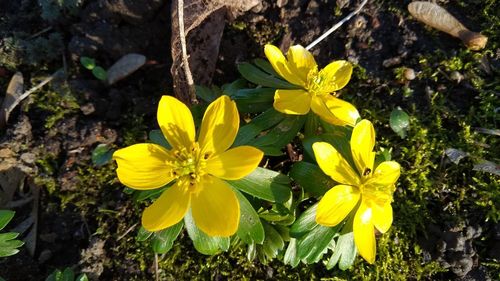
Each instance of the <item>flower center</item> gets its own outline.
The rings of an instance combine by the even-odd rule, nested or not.
[[[320,72],[316,66],[310,70],[307,76],[306,89],[310,94],[318,96],[326,95],[331,93],[335,95],[331,90],[336,86],[332,79],[330,79]]]
[[[194,186],[199,183],[202,177],[208,173],[205,172],[206,162],[208,158],[208,154],[202,155],[199,145],[196,141],[189,147],[184,147],[172,150],[172,154],[173,158],[167,162],[172,168],[172,176],[177,180],[180,185],[189,186]]]

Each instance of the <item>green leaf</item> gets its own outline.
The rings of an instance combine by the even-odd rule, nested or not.
[[[169,150],[172,148],[171,146],[166,139],[161,130],[151,130],[149,133],[149,140],[153,143],[161,146]]]
[[[184,218],[184,222],[189,236],[193,242],[195,249],[199,252],[206,255],[213,255],[218,253],[221,251],[228,251],[230,244],[230,237],[213,237],[209,236],[196,227],[190,209],[186,214]]]
[[[151,232],[147,230],[142,226],[141,226],[138,231],[137,235],[136,236],[136,240],[140,242],[145,241],[154,234]]]
[[[238,237],[245,243],[250,244],[254,242],[258,244],[262,244],[265,238],[264,229],[260,220],[259,216],[251,204],[242,193],[240,193],[235,187],[233,189],[239,201],[240,205],[240,221],[239,226],[237,232]]]
[[[13,240],[18,237],[19,233],[11,232],[7,232],[9,233],[4,233],[0,234],[0,257],[5,257],[13,255],[19,252],[18,248],[25,244],[24,243],[24,242],[20,240]]]
[[[95,166],[102,166],[108,163],[112,160],[112,157],[114,150],[110,149],[108,145],[106,144],[99,144],[93,151],[91,156],[92,162]]]
[[[320,125],[319,117],[314,112],[310,111],[307,115],[306,120],[304,126],[304,134],[306,137],[316,135],[318,131],[318,129]]]
[[[86,274],[82,273],[84,274],[80,274],[75,280],[76,281],[87,281],[89,280]]]
[[[304,212],[299,217],[290,228],[290,233],[291,237],[295,238],[299,238],[310,232],[313,228],[317,226],[315,219],[317,206],[317,202],[316,204],[310,207]]]
[[[206,102],[210,103],[217,99],[220,95],[219,96],[219,92],[213,90],[205,86],[196,85],[195,87],[196,91],[196,95],[202,99]]]
[[[107,79],[107,71],[105,70],[102,67],[98,66],[97,66],[92,69],[92,71],[93,75],[98,79],[103,81]]]
[[[266,153],[266,149],[272,149],[271,151],[281,150],[284,146],[292,141],[296,137],[298,132],[302,127],[305,121],[305,116],[286,116],[281,122],[270,130],[263,136],[258,138],[250,144],[262,150]]]
[[[294,164],[289,172],[289,176],[302,187],[304,188],[304,190],[313,196],[321,196],[325,194],[329,189],[336,185],[335,181],[334,181],[327,175],[323,172],[319,166],[309,163],[301,161]]]
[[[62,276],[62,281],[74,281],[75,277],[73,270],[71,268],[67,268],[63,271]]]
[[[402,138],[406,138],[407,133],[410,124],[409,115],[405,112],[399,107],[397,107],[391,112],[390,119],[390,126],[392,130],[396,133]]]
[[[46,279],[46,281],[62,281],[62,272],[58,269],[57,268],[54,272],[49,275]]]
[[[298,239],[297,248],[297,252],[299,259],[308,264],[315,263],[319,261],[326,252],[331,242],[334,237],[338,232],[340,224],[335,227],[328,227],[317,225],[309,232],[305,235]]]
[[[275,89],[269,88],[256,88],[254,89],[240,89],[233,95],[230,97],[235,101],[240,112],[249,113],[257,113],[262,112],[273,106],[274,97]]]
[[[273,109],[275,108],[271,108],[256,117],[249,123],[241,127],[238,132],[237,136],[233,145],[234,147],[243,145],[248,144],[257,136],[262,132],[274,126],[280,122],[287,116]]]
[[[184,224],[182,220],[180,222],[170,227],[154,233],[154,237],[151,243],[154,252],[160,254],[164,254],[168,252],[172,247],[174,242],[180,233]]]
[[[291,197],[290,180],[287,176],[277,172],[263,168],[258,167],[249,175],[242,179],[233,181],[228,181],[230,184],[241,191],[261,199],[272,202],[284,203]]]
[[[276,77],[280,77],[278,73],[274,70],[271,64],[266,60],[259,58],[253,60],[254,64],[264,71]]]
[[[299,264],[300,260],[297,255],[297,239],[293,238],[291,238],[284,256],[283,260],[284,264],[286,264],[291,265],[293,269],[294,268]]]
[[[237,93],[237,91],[246,87],[247,85],[247,81],[243,79],[237,79],[231,83],[225,84],[221,87],[223,93],[232,97],[233,96]]]
[[[274,259],[278,254],[284,247],[284,242],[282,237],[278,231],[271,225],[267,223],[263,222],[263,226],[265,231],[265,234],[266,238],[262,246],[263,253],[270,259]]]
[[[247,80],[257,85],[274,88],[281,89],[296,89],[299,87],[291,84],[286,81],[269,74],[265,72],[253,65],[249,63],[240,63],[237,67],[241,75]]]
[[[354,242],[354,238],[352,228],[354,213],[351,213],[350,217],[346,223],[343,227],[340,235],[334,248],[333,254],[326,265],[327,269],[331,269],[338,263],[340,269],[345,270],[349,268],[353,263],[356,257],[356,247]]]
[[[8,210],[0,210],[0,230],[2,230],[11,220],[14,217],[15,213],[14,211]]]
[[[150,190],[135,190],[133,194],[133,199],[138,202],[148,199],[155,199],[160,196],[160,195],[166,188],[170,187],[173,183],[170,183],[166,186],[161,188]]]
[[[95,59],[84,56],[80,57],[80,62],[85,68],[89,70],[93,70],[95,68],[96,64]]]

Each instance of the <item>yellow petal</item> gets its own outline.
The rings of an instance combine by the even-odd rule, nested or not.
[[[239,203],[236,196],[227,183],[213,176],[206,176],[201,183],[202,187],[200,192],[192,194],[192,212],[195,223],[197,227],[210,236],[218,236],[227,237],[232,235],[237,231],[240,217]]]
[[[153,144],[137,144],[118,150],[113,154],[113,159],[118,163],[117,176],[121,183],[131,188],[142,190],[155,189],[163,186],[169,183],[173,178],[171,174],[171,169],[165,162],[169,157],[168,151],[159,145]]]
[[[316,96],[312,98],[311,107],[312,110],[325,121],[334,125],[344,126],[348,125],[353,127],[360,116],[356,108],[351,104],[347,102],[337,98],[330,95],[323,95],[321,96]]]
[[[345,218],[352,210],[356,205],[360,197],[360,194],[357,188],[347,185],[338,185],[328,190],[320,201],[318,205],[316,216],[316,222],[321,225],[331,227],[335,226],[344,220]]]
[[[161,230],[176,224],[182,219],[187,211],[190,204],[190,198],[191,196],[188,188],[175,184],[164,191],[158,199],[151,205],[144,210],[142,217],[142,224],[146,230],[153,232]]]
[[[239,114],[235,102],[231,100],[228,96],[223,95],[209,105],[206,111],[205,111],[200,130],[199,143],[203,152],[211,155],[221,153],[228,149],[234,141],[239,127]]]
[[[372,210],[363,200],[360,205],[355,215],[353,225],[354,241],[356,245],[357,249],[360,254],[365,260],[371,264],[373,264],[375,260],[376,252],[376,246],[374,228],[372,221]]]
[[[307,92],[303,90],[286,90],[278,89],[275,93],[273,107],[278,111],[287,114],[300,115],[304,115],[308,113],[310,109],[311,101],[311,95]]]
[[[318,73],[321,79],[321,92],[326,93],[331,93],[339,90],[343,88],[349,81],[351,77],[353,69],[351,64],[349,62],[342,60],[338,60],[340,61],[335,61],[329,64]]]
[[[393,213],[391,204],[389,202],[381,206],[377,204],[372,204],[373,216],[372,221],[375,227],[382,233],[386,233],[392,224],[393,218]]]
[[[369,179],[366,184],[380,187],[385,186],[393,186],[399,178],[400,174],[400,166],[398,162],[392,161],[385,161],[378,165],[373,173],[372,178]]]
[[[318,67],[312,54],[300,45],[296,45],[289,48],[287,55],[289,69],[299,77],[302,81],[306,81],[310,70]]]
[[[249,146],[242,146],[234,148],[208,159],[206,169],[208,173],[220,178],[228,180],[235,180],[240,179],[246,176],[256,169],[263,156],[263,152],[256,148]]]
[[[359,186],[360,180],[358,174],[353,170],[349,164],[343,157],[331,144],[324,142],[316,142],[312,146],[316,160],[319,166],[325,174],[329,175],[332,179],[339,183],[348,185]]]
[[[371,122],[365,119],[356,124],[354,128],[352,133],[350,143],[353,159],[358,170],[360,174],[366,176],[370,175],[373,171],[373,166],[374,162],[375,154],[373,150],[375,143],[375,133],[374,128]]]
[[[283,54],[280,49],[273,45],[267,44],[264,49],[265,54],[275,71],[286,80],[291,83],[297,85],[301,86],[305,86],[305,82],[295,73],[294,73],[289,69],[287,60]]]
[[[159,103],[157,114],[157,119],[162,132],[171,146],[174,148],[187,147],[191,147],[191,146],[195,139],[195,127],[192,115],[189,109],[185,104],[173,97],[169,96],[162,96],[162,97]]]

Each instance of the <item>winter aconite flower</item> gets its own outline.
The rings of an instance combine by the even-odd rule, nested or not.
[[[280,50],[274,45],[265,45],[265,54],[275,71],[282,77],[290,83],[299,87],[301,89],[280,89],[276,90],[274,98],[274,108],[282,113],[298,115],[305,115],[311,110],[326,121],[335,125],[347,125],[354,126],[359,116],[357,109],[351,104],[336,97],[334,93],[342,88],[349,82],[352,72],[352,65],[346,61],[341,60],[332,62],[320,71],[312,54],[303,47],[299,45],[292,46],[288,51],[286,58]]]
[[[190,111],[186,105],[171,96],[163,96],[159,104],[157,115],[158,122],[162,132],[173,149],[168,150],[161,146],[150,143],[136,144],[116,151],[113,156],[118,165],[117,173],[120,181],[128,187],[139,190],[147,190],[159,188],[173,182],[152,205],[146,208],[142,216],[142,224],[148,231],[157,231],[171,226],[182,220],[190,208],[197,227],[210,236],[230,236],[237,231],[240,217],[239,203],[232,189],[224,180],[233,180],[240,179],[251,173],[258,165],[264,155],[261,151],[251,146],[242,146],[229,149],[235,139],[239,126],[239,116],[236,105],[228,96],[222,96],[209,105],[204,115],[197,142],[195,138],[195,125]]]
[[[342,222],[355,207],[359,206],[354,215],[353,227],[354,239],[358,251],[363,258],[370,263],[375,262],[376,248],[374,227],[384,234],[391,227],[393,217],[391,203],[396,181],[400,174],[400,165],[393,161],[384,161],[374,169],[374,162],[375,154],[373,150],[375,142],[375,133],[372,123],[367,120],[363,120],[354,127],[350,142],[352,156],[356,169],[352,168],[348,161],[330,144],[323,142],[314,143],[313,148],[316,159],[321,169],[334,180],[340,184],[330,189],[319,202],[316,217],[316,222],[321,225],[333,227]]]

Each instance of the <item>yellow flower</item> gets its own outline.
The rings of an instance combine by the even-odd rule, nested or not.
[[[311,110],[327,122],[336,125],[347,125],[354,126],[359,116],[357,109],[351,104],[336,97],[332,93],[341,89],[347,84],[350,79],[352,72],[352,65],[346,61],[341,60],[332,62],[318,72],[318,67],[312,54],[303,47],[299,45],[292,46],[288,51],[286,59],[283,54],[275,45],[265,45],[265,54],[275,71],[286,80],[290,83],[302,88],[300,89],[280,89],[276,90],[274,98],[274,108],[282,113],[298,115],[305,115]]]
[[[117,173],[119,180],[128,187],[140,190],[149,190],[162,187],[175,180],[173,185],[164,191],[158,199],[143,212],[142,224],[148,231],[157,231],[171,226],[181,221],[190,207],[196,226],[210,236],[232,236],[237,230],[240,217],[239,203],[235,194],[224,180],[238,180],[249,174],[257,167],[263,156],[262,151],[250,146],[242,146],[229,149],[235,139],[239,126],[239,116],[235,102],[227,96],[222,96],[209,105],[204,115],[197,143],[195,139],[195,127],[192,115],[188,107],[174,97],[163,96],[160,101],[157,114],[158,122],[162,132],[172,147],[170,151],[161,146],[149,143],[136,144],[116,151],[112,156],[118,163]]]
[[[350,142],[352,156],[357,170],[353,169],[350,165],[332,145],[324,142],[313,143],[313,148],[316,159],[321,169],[334,180],[341,184],[335,186],[325,193],[318,205],[316,216],[316,222],[321,225],[332,227],[342,222],[353,209],[359,204],[355,214],[353,224],[354,240],[359,253],[369,264],[375,261],[376,249],[374,227],[384,234],[391,226],[393,217],[391,203],[396,181],[400,174],[400,166],[397,162],[391,161],[382,162],[374,171],[374,162],[375,154],[373,150],[375,143],[375,133],[372,123],[367,120],[363,120],[354,127]]]

